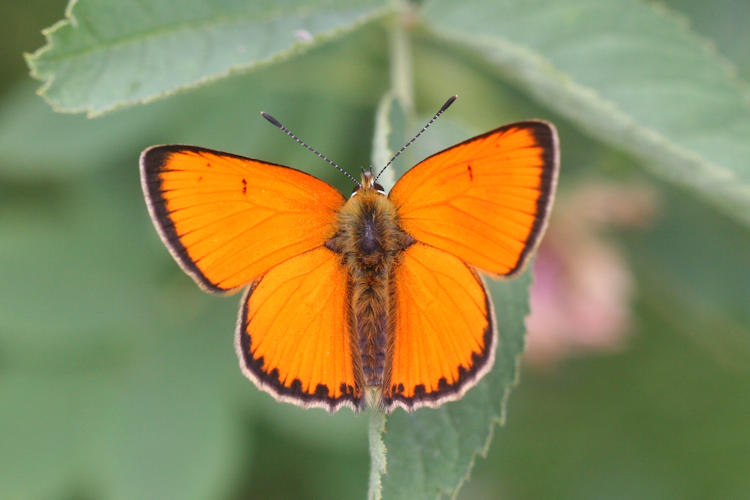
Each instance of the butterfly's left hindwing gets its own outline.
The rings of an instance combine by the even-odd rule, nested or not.
[[[287,167],[193,146],[168,145],[151,147],[143,152],[140,159],[142,184],[150,213],[160,235],[181,267],[204,289],[215,292],[233,291],[245,286],[276,265],[294,256],[322,245],[335,231],[336,212],[346,201],[336,189],[310,175]]]
[[[261,388],[272,394],[275,398],[304,406],[322,407],[332,412],[344,405],[358,410],[363,404],[362,392],[355,380],[353,359],[349,333],[349,319],[347,293],[347,272],[338,254],[322,247],[292,258],[272,269],[248,290],[243,302],[236,333],[236,347],[243,372]]]

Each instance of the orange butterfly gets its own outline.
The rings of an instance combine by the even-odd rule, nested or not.
[[[306,407],[323,407],[332,412],[345,405],[357,411],[365,407],[368,392],[385,412],[400,406],[408,410],[458,399],[492,367],[497,338],[493,306],[478,270],[497,278],[518,275],[541,239],[555,191],[559,163],[558,140],[554,126],[544,121],[527,121],[507,125],[465,141],[423,160],[403,175],[387,196],[371,171],[365,172],[349,200],[328,184],[293,168],[198,147],[178,145],[153,146],[140,156],[142,184],[148,208],[158,232],[176,261],[203,289],[212,292],[233,292],[246,287],[237,324],[235,344],[242,372],[260,388],[280,400]],[[263,114],[269,121],[316,153],[269,115]],[[417,137],[454,101],[451,97]]]

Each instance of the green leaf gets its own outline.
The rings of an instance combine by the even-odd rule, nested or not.
[[[0,435],[0,467],[4,473],[0,484],[0,497],[29,499],[60,498],[70,485],[72,477],[82,477],[79,472],[94,461],[96,442],[104,436],[108,414],[101,409],[110,407],[116,393],[112,389],[113,375],[104,369],[85,373],[31,373],[11,372],[4,370],[0,379],[0,398],[3,403],[3,410],[0,414],[0,427],[4,430]]]
[[[469,474],[477,455],[486,453],[492,437],[494,424],[503,423],[505,404],[511,388],[517,380],[519,358],[523,350],[525,329],[523,320],[528,313],[528,289],[531,274],[527,272],[513,281],[488,283],[496,310],[499,340],[494,367],[488,375],[459,401],[448,403],[437,409],[423,409],[411,414],[399,410],[391,415],[387,424],[384,439],[387,450],[387,473],[382,477],[383,499],[433,499],[441,494],[454,495]]]
[[[170,100],[155,106],[137,108],[92,120],[83,116],[55,113],[34,91],[34,84],[30,81],[24,81],[6,95],[0,104],[0,153],[3,159],[0,169],[0,175],[18,180],[61,179],[90,170],[110,167],[121,158],[133,155],[133,146],[139,142],[146,144],[170,123],[170,118],[179,112],[181,103],[175,100]]]
[[[83,0],[69,3],[65,18],[44,32],[49,43],[27,58],[34,76],[46,82],[40,92],[58,111],[85,112],[92,116],[129,104],[149,101],[181,89],[226,76],[231,72],[249,69],[261,64],[277,61],[305,51],[323,41],[371,20],[385,12],[380,0],[326,0],[270,2],[241,0],[225,0],[210,2],[191,0],[176,4],[172,1],[158,0],[144,3],[107,0]]]
[[[368,500],[380,500],[382,497],[382,475],[386,473],[387,469],[387,450],[383,438],[383,434],[386,428],[387,416],[382,412],[374,408],[369,411],[369,417],[368,440],[370,452],[370,469],[368,491]]]
[[[555,0],[517,1],[473,1],[459,4],[448,0],[433,0],[425,5],[421,19],[433,36],[479,55],[542,102],[574,121],[591,134],[609,143],[625,149],[646,160],[654,172],[673,182],[686,186],[746,223],[750,223],[750,140],[750,93],[747,84],[737,79],[729,63],[714,51],[711,45],[690,31],[681,19],[658,7],[634,0],[559,1]]]
[[[0,380],[0,393],[4,406],[0,421],[3,429],[13,429],[0,435],[0,464],[4,472],[4,480],[0,482],[0,497],[5,498],[63,498],[66,490],[76,483],[95,492],[91,498],[148,498],[183,499],[221,496],[236,480],[241,464],[248,463],[247,450],[251,443],[237,439],[241,432],[232,408],[234,382],[239,380],[231,339],[235,304],[224,308],[225,315],[194,314],[195,309],[182,310],[183,319],[166,326],[158,322],[146,327],[150,343],[139,336],[139,348],[130,350],[115,363],[100,360],[100,366],[85,368],[66,352],[58,353],[64,358],[53,366],[47,365],[39,369],[15,365],[3,370]],[[226,331],[225,342],[217,342],[216,331]],[[91,352],[91,357],[101,357],[101,352]]]
[[[737,66],[739,75],[746,80],[750,80],[750,51],[746,50],[750,42],[750,32],[745,27],[750,17],[750,3],[733,0],[714,0],[710,2],[703,0],[665,0],[665,5],[670,8],[685,15],[689,20],[691,28],[715,43],[718,51],[727,57]]]
[[[124,179],[100,175],[55,189],[5,184],[0,194],[5,201],[0,219],[0,231],[4,236],[0,251],[5,290],[0,301],[0,340],[15,364],[40,354],[51,364],[56,365],[66,356],[84,365],[101,362],[100,357],[92,354],[102,350],[123,351],[134,342],[146,324],[155,317],[155,304],[151,278],[157,268],[155,257],[162,251],[150,237],[153,232],[146,219],[147,215],[138,189],[122,189],[121,181],[137,187],[139,180],[137,170],[135,166],[124,173]]]
[[[653,309],[652,314],[660,316],[725,365],[740,370],[746,370],[750,359],[750,310],[747,306],[750,301],[750,268],[747,264],[750,253],[750,239],[744,227],[737,222],[696,203],[677,189],[664,189],[662,202],[665,206],[662,215],[650,230],[634,236],[628,242],[632,261],[641,286],[643,301]]]
[[[112,425],[103,438],[106,448],[117,452],[102,458],[103,471],[114,499],[152,498],[169,499],[200,499],[224,496],[236,481],[244,467],[251,465],[252,441],[245,436],[230,403],[235,383],[243,382],[236,372],[236,359],[231,348],[235,301],[231,300],[217,309],[226,314],[204,314],[164,327],[161,332],[152,327],[156,338],[130,368],[121,383],[113,410]]]

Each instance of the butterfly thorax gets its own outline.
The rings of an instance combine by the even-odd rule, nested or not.
[[[342,255],[342,260],[348,271],[348,283],[351,298],[349,319],[355,371],[360,386],[381,387],[388,382],[389,367],[386,366],[387,354],[391,348],[393,315],[393,273],[401,252],[415,241],[399,227],[396,208],[393,203],[365,178],[362,185],[341,209],[338,215],[336,235],[325,244],[328,248]]]

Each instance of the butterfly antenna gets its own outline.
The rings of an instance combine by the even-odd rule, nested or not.
[[[391,165],[393,161],[421,135],[432,125],[441,114],[447,110],[458,97],[458,95],[453,95],[442,106],[421,130],[398,151],[387,163],[380,171],[375,178],[375,182],[377,180],[387,167]]]
[[[304,147],[334,167],[346,176],[361,188],[361,184],[349,173],[337,164],[315,149],[310,146],[300,139],[288,129],[281,124],[280,122],[270,115],[264,112],[259,113],[268,121],[296,141],[300,145]]]

